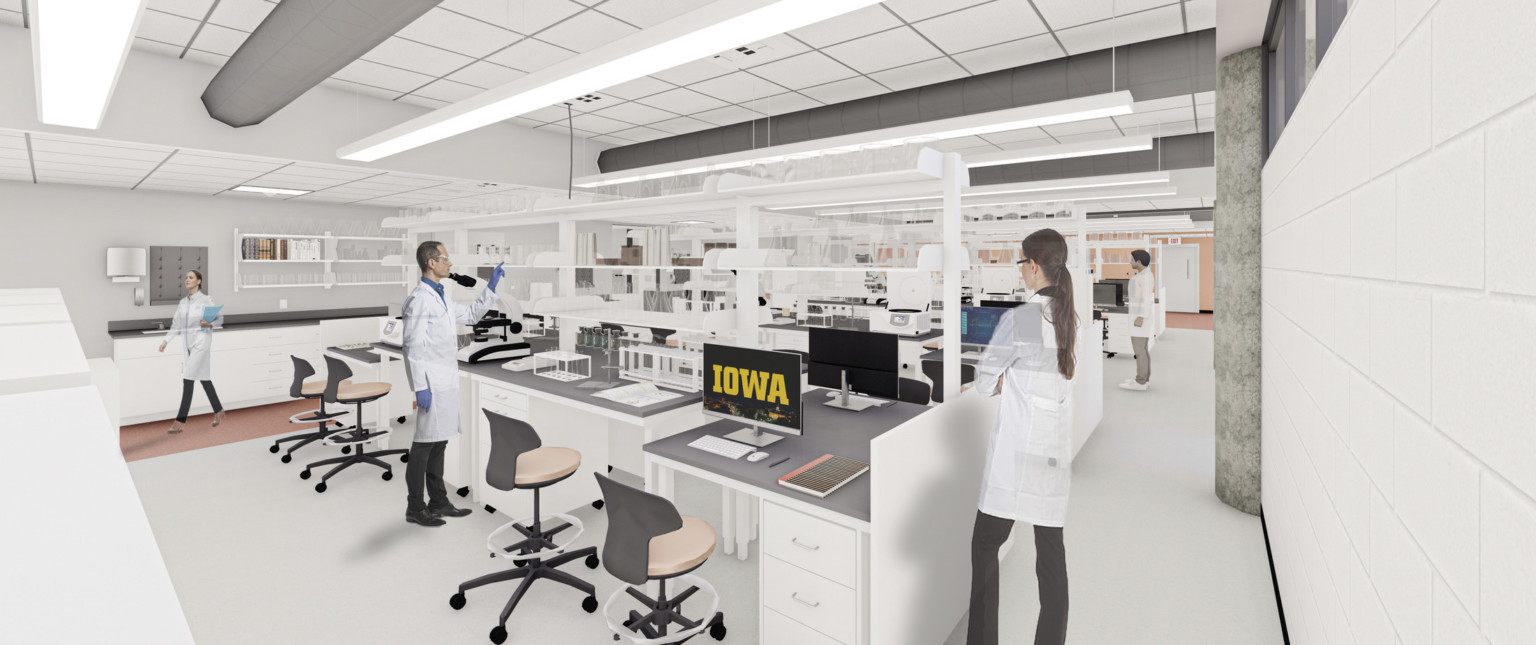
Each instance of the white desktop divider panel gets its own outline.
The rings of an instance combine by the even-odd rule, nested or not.
[[[52,322],[39,324],[0,325],[0,370],[0,395],[91,385],[90,367],[81,348],[73,324],[69,322]]]
[[[931,645],[945,641],[967,609],[971,567],[969,546],[978,503],[988,444],[997,413],[999,398],[979,396],[974,390],[964,390],[958,396],[875,438],[871,443],[871,485],[870,642],[885,645]]]

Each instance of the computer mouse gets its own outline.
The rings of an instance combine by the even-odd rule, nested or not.
[[[770,453],[761,451],[751,453],[747,457],[747,461],[755,463],[765,459],[770,455]]]

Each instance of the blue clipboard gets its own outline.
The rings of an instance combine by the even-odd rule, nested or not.
[[[218,317],[224,305],[212,305],[205,307],[202,313],[202,320],[209,323],[213,323]]]

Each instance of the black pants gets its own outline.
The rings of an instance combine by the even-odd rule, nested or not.
[[[406,472],[406,478],[408,490],[408,513],[423,511],[430,507],[423,502],[423,487],[432,507],[446,506],[450,504],[442,475],[444,468],[444,455],[448,440],[434,442],[413,442],[410,452]]]
[[[1008,537],[1014,522],[978,511],[973,533],[972,554],[972,584],[966,645],[995,645],[999,644],[998,625],[999,599],[999,550]],[[1068,588],[1062,527],[1033,526],[1037,555],[1036,569],[1041,607],[1034,641],[1035,645],[1061,645],[1065,643],[1068,612]]]
[[[189,379],[183,379],[183,390],[180,405],[176,419],[180,422],[185,422],[188,416],[192,398],[194,381]],[[202,385],[214,412],[218,412],[223,409],[211,380],[202,380]]]

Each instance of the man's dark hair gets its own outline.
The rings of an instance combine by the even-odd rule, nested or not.
[[[1151,255],[1145,250],[1138,249],[1131,252],[1131,257],[1145,267],[1149,267],[1151,262]]]
[[[415,256],[419,267],[423,274],[428,270],[428,264],[431,259],[445,255],[442,243],[434,240],[430,240],[422,242],[418,245]]]

